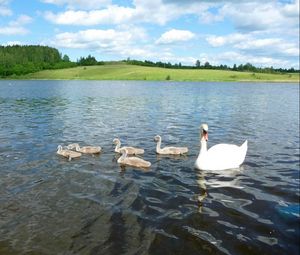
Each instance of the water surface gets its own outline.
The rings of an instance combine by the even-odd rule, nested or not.
[[[299,254],[299,105],[299,86],[294,84],[209,83],[85,81],[0,81],[0,254],[273,254]],[[199,152],[199,125],[205,122],[209,124],[210,133],[208,146],[223,142],[241,144],[247,139],[249,147],[245,162],[241,169],[213,172],[194,170],[194,163]],[[112,142],[118,136],[123,144],[145,148],[144,158],[152,163],[150,170],[145,171],[128,167],[122,168],[118,165]],[[65,145],[74,142],[84,145],[100,145],[103,149],[102,154],[93,156],[87,155],[70,161],[55,154],[58,144]],[[174,157],[163,157],[155,155],[155,143],[153,139],[156,134],[161,134],[163,145],[189,146],[188,156]]]

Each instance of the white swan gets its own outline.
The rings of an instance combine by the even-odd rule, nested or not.
[[[86,146],[80,147],[78,143],[72,143],[74,144],[70,144],[66,147],[71,150],[75,148],[76,151],[79,152],[86,154],[96,154],[101,152],[102,148],[99,146]]]
[[[81,156],[82,154],[78,152],[73,151],[66,149],[62,149],[64,148],[60,145],[58,145],[57,150],[58,148],[57,153],[57,154],[65,157],[69,159],[70,162],[72,158],[76,158]]]
[[[143,154],[144,154],[144,149],[137,148],[135,147],[131,147],[127,146],[120,148],[121,144],[120,140],[117,138],[116,137],[113,141],[113,142],[116,146],[115,148],[115,152],[120,153],[121,149],[126,149],[128,154],[132,155]]]
[[[117,160],[118,163],[122,165],[126,165],[135,167],[140,168],[149,168],[151,165],[151,163],[140,158],[136,157],[127,157],[127,150],[125,149],[121,149],[122,156]]]
[[[167,147],[161,148],[161,137],[158,135],[157,134],[154,138],[155,141],[157,142],[156,151],[157,154],[172,155],[180,155],[188,152],[188,148],[186,147]]]
[[[207,150],[208,130],[208,124],[202,124],[200,128],[201,143],[201,147],[199,155],[195,163],[195,168],[203,170],[224,170],[228,169],[237,168],[244,162],[247,151],[247,140],[240,146],[235,145],[231,144],[218,144],[214,146]]]

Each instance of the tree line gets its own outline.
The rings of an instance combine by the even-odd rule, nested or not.
[[[195,65],[182,65],[179,61],[179,63],[172,64],[169,62],[165,63],[165,62],[158,61],[160,62],[154,62],[147,60],[143,61],[137,60],[132,60],[128,58],[127,60],[122,60],[128,64],[155,67],[167,68],[176,69],[210,69],[221,70],[244,71],[248,72],[271,73],[299,73],[299,70],[297,70],[293,68],[286,69],[282,68],[264,67],[257,67],[249,63],[237,65],[235,63],[231,68],[230,66],[221,64],[222,65],[211,65],[207,60],[203,65],[198,59],[195,63]]]

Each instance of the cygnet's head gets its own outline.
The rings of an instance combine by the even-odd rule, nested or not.
[[[155,141],[157,142],[161,140],[161,137],[158,135],[157,134],[154,138],[154,142]]]
[[[116,144],[117,144],[121,141],[117,138],[115,138],[114,140],[113,138],[113,143]]]
[[[79,144],[77,143],[71,143],[73,144],[69,144],[67,147],[67,149],[72,150],[75,148],[75,150],[78,145],[79,147]]]

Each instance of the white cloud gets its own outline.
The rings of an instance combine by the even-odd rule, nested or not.
[[[8,8],[3,6],[0,6],[0,16],[8,16],[12,15],[12,11]]]
[[[0,16],[8,16],[12,15],[12,13],[11,9],[8,8],[9,0],[0,0]]]
[[[133,12],[132,8],[122,7],[114,5],[102,10],[80,11],[75,11],[71,10],[64,12],[56,14],[49,12],[45,12],[45,18],[51,22],[56,24],[71,25],[83,25],[87,26],[101,24],[120,24],[129,20],[133,17]]]
[[[170,21],[178,18],[183,15],[200,13],[208,8],[207,4],[203,4],[195,3],[190,5],[184,9],[177,5],[163,4],[161,0],[153,0],[149,1],[139,0],[133,0],[134,7],[125,7],[117,5],[109,5],[102,9],[98,9],[87,11],[79,11],[69,10],[57,13],[49,12],[45,12],[45,18],[52,23],[66,25],[87,25],[85,26],[104,24],[125,24],[148,23],[163,25]]]
[[[67,0],[41,0],[42,2],[51,4],[60,5],[67,5],[67,8],[72,9],[98,9],[105,6],[109,5],[113,1],[109,0]]]
[[[29,16],[25,15],[21,15],[14,21],[12,21],[8,24],[11,26],[23,26],[32,22],[32,18]]]
[[[266,1],[262,2],[254,1],[241,1],[237,3],[233,1],[226,1],[218,10],[215,14],[210,13],[209,19],[213,22],[222,20],[226,18],[232,21],[236,29],[241,32],[250,32],[259,31],[267,33],[273,33],[275,32],[284,34],[288,33],[292,34],[295,30],[295,29],[299,29],[299,0],[296,0],[292,3],[282,3],[279,1]]]
[[[287,4],[282,7],[282,11],[283,15],[287,16],[288,17],[292,17],[299,18],[299,0],[295,0],[295,2],[293,3]]]
[[[238,33],[234,33],[226,36],[219,36],[211,35],[206,37],[207,42],[214,47],[218,47],[223,46],[227,44],[232,44],[236,43],[243,42],[246,40],[249,40],[250,37],[251,39],[250,35]]]
[[[9,22],[10,23],[6,26],[0,27],[0,34],[5,35],[24,35],[28,33],[29,32],[24,26],[32,22],[32,18],[26,15],[20,15],[16,20]]]
[[[255,3],[228,4],[225,4],[222,8],[221,12],[225,16],[230,17],[233,21],[237,29],[241,31],[256,31],[265,30],[271,27],[271,28],[278,27],[283,22],[283,18],[280,13],[280,9],[276,8],[273,3],[259,4]]]
[[[289,60],[282,59],[278,58],[262,56],[258,56],[249,54],[243,54],[236,52],[232,51],[228,51],[219,54],[212,57],[207,57],[217,64],[224,63],[230,63],[231,65],[235,64],[239,65],[240,64],[250,63],[256,66],[261,67],[271,67],[269,66],[277,67],[290,66],[290,64]]]
[[[214,14],[209,11],[205,11],[199,14],[200,16],[199,20],[203,23],[208,23],[206,24],[212,23],[219,22],[224,20],[224,16],[223,14],[217,15]]]
[[[24,35],[28,33],[28,30],[22,27],[13,27],[7,26],[9,27],[4,27],[0,28],[0,36],[1,34],[4,35]]]
[[[224,36],[217,36],[213,35],[207,36],[206,40],[211,46],[215,47],[219,47],[226,46],[237,49],[244,52],[250,52],[255,53],[258,55],[264,55],[266,56],[275,55],[283,57],[295,57],[299,56],[299,49],[297,43],[284,40],[280,38],[257,38],[255,34],[246,34],[234,33],[236,34],[231,34]]]
[[[141,30],[136,28],[136,29],[122,31],[122,30],[109,29],[105,30],[95,29],[82,30],[77,32],[68,32],[57,34],[52,42],[52,44],[59,47],[70,48],[91,49],[108,52],[116,51],[120,51],[122,48],[126,48],[134,42],[136,41],[143,40],[145,36],[141,31]]]
[[[297,45],[297,44],[290,42],[284,41],[283,39],[277,38],[265,38],[263,39],[254,39],[250,41],[250,40],[245,42],[236,44],[234,47],[238,49],[249,51],[259,51],[259,50],[269,55],[273,55],[288,56],[295,57],[299,56],[299,49]]]
[[[195,36],[195,34],[187,30],[181,30],[171,29],[173,30],[168,31],[161,35],[161,36],[156,42],[156,44],[170,44],[179,42],[183,42],[188,41],[194,38]]]
[[[19,41],[9,41],[1,45],[6,46],[21,45],[25,45],[23,44]]]
[[[72,32],[58,33],[50,43],[52,45],[59,48],[80,49],[86,49],[98,52],[102,55],[105,54],[112,56],[118,56],[119,59],[128,57],[141,60],[163,61],[176,63],[180,62],[183,64],[194,64],[196,59],[189,57],[180,57],[173,54],[169,48],[165,48],[151,44],[147,40],[148,36],[142,28],[138,27],[121,25],[116,28],[118,29],[109,29],[105,30],[97,29],[89,29],[76,32]],[[148,44],[144,44],[143,42],[148,42]]]

